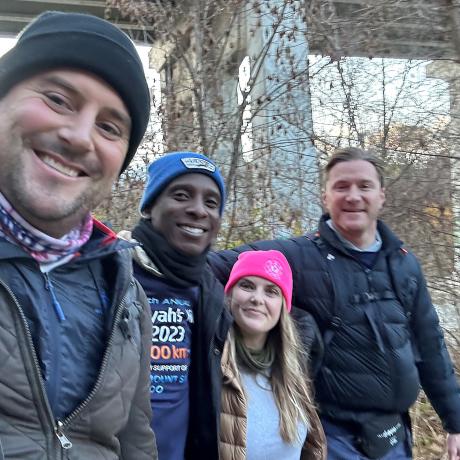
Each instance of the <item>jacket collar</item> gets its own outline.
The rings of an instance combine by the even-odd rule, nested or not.
[[[382,239],[382,250],[386,252],[390,252],[396,249],[400,249],[403,245],[402,241],[398,238],[396,236],[383,221],[379,220],[377,222],[377,228]],[[344,250],[344,246],[332,229],[326,223],[330,218],[329,214],[325,212],[320,219],[318,228],[318,232],[322,239],[335,248],[343,252]]]
[[[84,262],[109,255],[121,250],[130,248],[136,246],[131,242],[125,241],[117,238],[116,234],[106,226],[93,217],[93,230],[90,239],[80,249],[68,263],[77,263]],[[18,246],[3,239],[0,239],[0,260],[21,258],[34,260],[31,256]]]
[[[240,381],[239,373],[235,361],[230,359],[230,340],[227,340],[225,343],[222,354],[221,363],[221,367],[223,383],[231,386],[237,390],[242,391],[242,386]]]

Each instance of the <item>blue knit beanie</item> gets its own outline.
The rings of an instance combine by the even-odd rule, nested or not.
[[[178,177],[187,174],[195,173],[204,174],[208,176],[214,180],[218,187],[221,195],[221,202],[219,210],[220,217],[222,216],[225,200],[225,187],[222,175],[214,162],[202,154],[191,152],[174,152],[167,154],[150,164],[148,171],[148,181],[142,198],[140,204],[140,210],[142,214],[162,192],[168,184]]]

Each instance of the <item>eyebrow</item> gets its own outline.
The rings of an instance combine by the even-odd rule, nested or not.
[[[43,77],[43,82],[49,84],[58,86],[67,91],[76,97],[84,97],[83,93],[79,90],[67,80],[56,75],[48,75]],[[109,107],[105,108],[111,116],[116,119],[120,122],[124,124],[127,129],[130,129],[132,124],[131,119],[129,116],[116,109]]]
[[[192,184],[184,182],[185,183],[180,183],[174,184],[170,186],[169,191],[172,192],[178,190],[183,189],[187,191],[193,191],[195,188]],[[221,200],[221,196],[220,191],[216,191],[210,188],[205,190],[204,189],[204,193],[214,196],[220,200]]]
[[[116,119],[124,125],[126,129],[130,129],[132,125],[131,118],[118,110],[113,108],[109,108],[107,109],[110,115],[111,116]]]
[[[276,284],[274,283],[270,283],[265,286],[271,288],[275,288],[278,289],[281,293],[281,288]]]
[[[55,75],[47,75],[43,77],[42,81],[45,83],[52,84],[60,87],[66,90],[76,96],[80,96],[82,95],[80,91],[75,88],[71,83],[64,79]]]
[[[254,282],[246,277],[245,277],[238,279],[238,283],[240,283],[245,282],[250,284],[254,286],[255,284]]]

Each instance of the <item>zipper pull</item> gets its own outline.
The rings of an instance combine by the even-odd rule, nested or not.
[[[55,428],[55,433],[58,438],[63,449],[69,449],[72,447],[72,443],[66,436],[62,430],[63,424],[61,421],[57,421],[57,425]]]
[[[45,283],[45,287],[50,293],[51,300],[57,316],[60,322],[65,321],[66,319],[64,312],[56,296],[53,285],[49,276],[45,271],[44,275]]]

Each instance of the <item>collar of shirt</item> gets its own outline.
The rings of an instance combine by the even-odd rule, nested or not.
[[[377,252],[381,249],[382,245],[382,240],[378,230],[376,230],[375,241],[365,248],[360,248],[355,245],[350,241],[343,237],[339,231],[335,227],[331,219],[326,221],[328,226],[332,229],[344,246],[349,249],[360,252]]]

